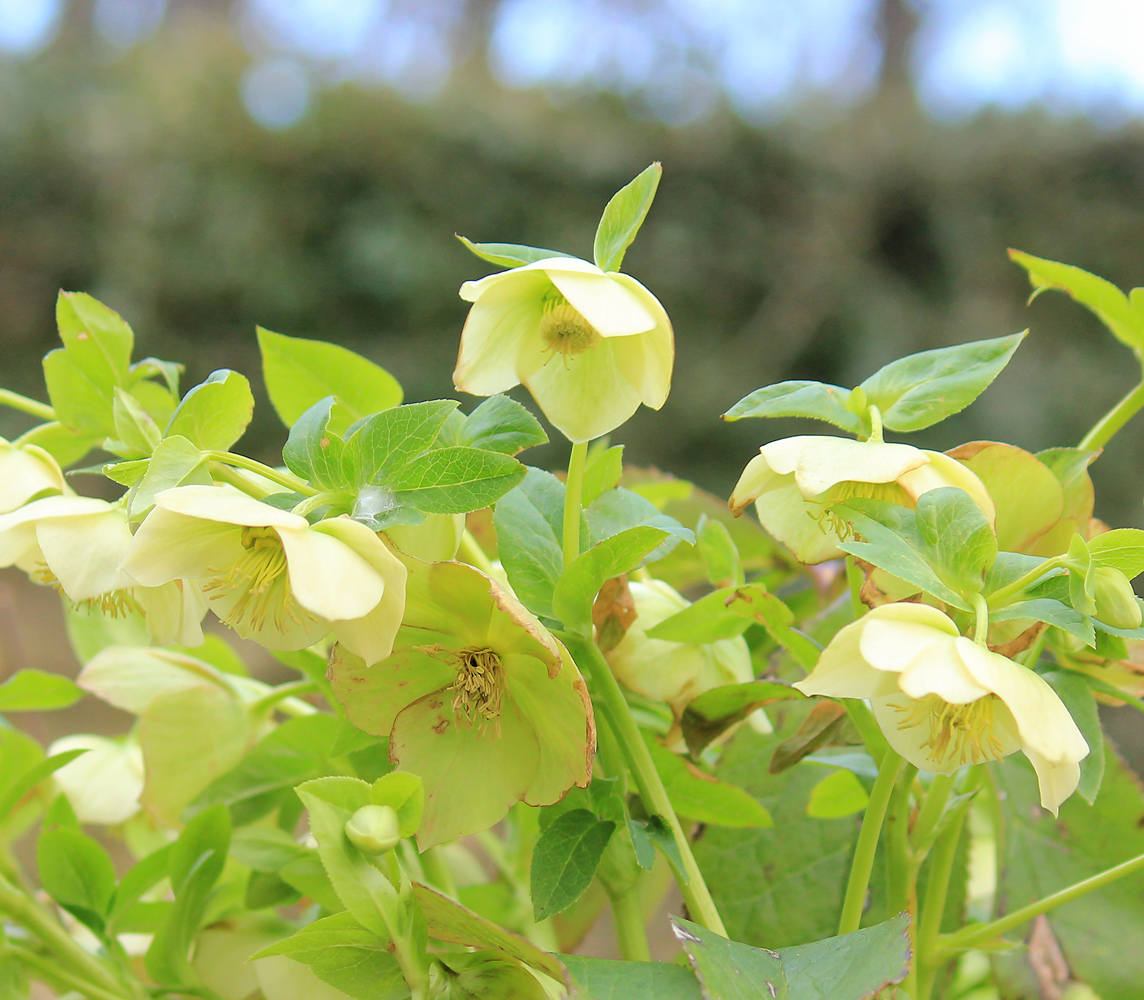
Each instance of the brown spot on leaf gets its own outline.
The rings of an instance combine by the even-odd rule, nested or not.
[[[607,653],[616,647],[622,640],[636,618],[637,613],[626,575],[621,575],[605,581],[598,594],[592,608],[592,620],[597,630],[597,644],[602,652]]]

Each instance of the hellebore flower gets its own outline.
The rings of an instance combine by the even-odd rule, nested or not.
[[[747,464],[728,503],[736,516],[754,501],[761,523],[773,537],[787,545],[799,560],[810,565],[844,555],[838,546],[845,528],[829,511],[831,505],[856,497],[878,497],[913,509],[920,495],[938,487],[955,487],[966,491],[991,522],[996,518],[993,503],[983,484],[974,473],[949,456],[903,444],[859,441],[829,436],[799,436],[775,441],[761,447],[760,454]]]
[[[113,618],[136,612],[144,614],[153,639],[160,644],[198,645],[203,641],[200,623],[207,606],[198,588],[181,579],[163,580],[161,585],[141,586],[120,568],[133,538],[124,507],[96,498],[58,495],[43,497],[0,517],[0,567],[17,566],[37,583],[58,588],[75,606],[91,608]]]
[[[587,690],[570,656],[537,619],[489,577],[467,564],[455,562],[425,563],[407,558],[409,573],[405,617],[391,657],[370,664],[340,644],[331,653],[329,676],[336,696],[354,725],[373,735],[390,738],[390,759],[399,767],[422,777],[427,797],[418,839],[423,848],[483,830],[498,822],[518,799],[535,806],[555,803],[574,785],[588,785],[595,746],[594,724]]]
[[[70,493],[61,469],[52,456],[44,450],[32,444],[19,446],[0,437],[0,514],[7,513],[20,507],[39,494],[54,493]]]
[[[134,537],[122,568],[134,579],[149,587],[178,579],[198,580],[212,610],[239,634],[272,649],[291,650],[309,647],[331,632],[352,651],[373,659],[389,655],[404,605],[405,568],[375,532],[348,517],[336,517],[311,525],[304,517],[271,506],[225,487],[192,485],[163,491]]]
[[[673,332],[669,318],[656,298],[634,278],[618,272],[604,272],[589,262],[569,257],[553,257],[462,284],[461,297],[473,303],[463,330],[454,382],[458,390],[486,397],[524,383],[552,424],[573,442],[584,442],[609,433],[625,422],[642,402],[653,409],[661,408],[669,393],[674,356]]]
[[[74,750],[87,751],[57,770],[53,776],[54,783],[67,798],[81,823],[116,825],[127,821],[141,809],[139,799],[144,787],[144,763],[141,751],[137,743],[116,741],[90,734],[75,734],[58,739],[48,749],[51,756]]]
[[[1035,672],[960,635],[954,622],[939,610],[922,604],[895,603],[880,606],[838,632],[809,676],[794,686],[807,695],[869,699],[880,726],[892,748],[922,770],[949,774],[962,765],[1000,759],[1020,749],[1033,764],[1038,777],[1042,805],[1056,815],[1061,803],[1075,791],[1080,776],[1079,763],[1090,750],[1067,709],[1047,682]]]
[[[753,681],[755,674],[747,644],[742,636],[705,644],[677,642],[647,637],[646,632],[663,621],[688,607],[689,603],[667,583],[659,580],[633,581],[628,583],[638,616],[620,642],[607,655],[614,674],[630,690],[645,697],[670,704],[677,719],[681,716],[688,703],[705,692],[719,686]],[[750,717],[751,724],[761,732],[771,732],[771,726],[761,708]]]

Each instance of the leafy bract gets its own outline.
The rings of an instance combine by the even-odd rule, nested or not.
[[[540,920],[566,909],[580,897],[590,884],[615,828],[615,822],[598,820],[595,814],[585,809],[575,809],[564,813],[543,831],[534,851],[531,864],[531,895],[536,918]]]
[[[793,380],[774,384],[759,389],[747,395],[725,413],[723,419],[730,421],[751,417],[802,417],[823,420],[851,433],[859,433],[863,427],[861,416],[848,408],[852,390],[815,381]]]
[[[486,261],[502,267],[512,268],[555,257],[568,257],[572,255],[558,251],[507,243],[477,243],[457,234],[457,239],[476,256]]]
[[[627,249],[635,238],[646,217],[656,193],[662,174],[662,166],[657,162],[649,166],[615,194],[608,203],[601,217],[594,240],[594,260],[603,271],[618,271]]]
[[[242,435],[253,416],[254,402],[248,380],[242,374],[226,369],[221,369],[211,374],[204,382],[188,391],[178,406],[165,429],[164,436],[181,436],[203,450],[228,450]]]

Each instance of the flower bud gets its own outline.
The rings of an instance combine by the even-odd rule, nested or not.
[[[1101,622],[1114,628],[1125,629],[1135,629],[1140,627],[1144,617],[1130,582],[1123,572],[1113,567],[1101,566],[1094,569],[1096,612],[1094,616]]]
[[[394,848],[400,840],[400,823],[396,812],[392,807],[372,804],[359,808],[345,824],[344,831],[348,839],[360,850],[364,853],[372,855],[382,854]]]

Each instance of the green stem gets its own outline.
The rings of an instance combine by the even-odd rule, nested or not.
[[[1144,380],[1106,414],[1098,422],[1085,436],[1079,445],[1081,449],[1102,449],[1144,405]]]
[[[877,778],[874,784],[859,833],[846,890],[839,926],[839,935],[859,930],[877,846],[890,798],[895,788],[896,780],[904,762],[902,757],[890,750],[882,761]]]
[[[867,609],[861,598],[861,589],[863,582],[863,574],[856,564],[853,556],[847,555],[845,560],[847,581],[850,595],[852,615],[855,620],[863,616]]]
[[[1046,560],[1038,566],[1034,568],[1012,583],[993,592],[987,599],[987,608],[994,609],[1003,607],[1009,603],[1010,599],[1041,580],[1048,573],[1065,565],[1066,556],[1058,556]]]
[[[316,714],[318,710],[313,706],[296,698],[298,694],[315,692],[319,689],[317,683],[307,678],[284,683],[273,688],[264,695],[246,706],[248,712],[253,718],[276,707],[294,717]]]
[[[871,433],[867,440],[869,442],[882,443],[884,439],[883,422],[880,410],[876,405],[869,405],[867,409],[867,416],[870,422],[871,428]]]
[[[255,460],[242,455],[225,451],[204,451],[204,458],[209,461],[219,463],[253,472],[289,490],[308,497],[315,496],[320,492],[304,480],[287,471],[275,469]]]
[[[1082,671],[1074,671],[1070,669],[1071,673],[1080,674],[1093,689],[1123,702],[1144,713],[1144,700],[1121,690],[1109,683]]]
[[[861,699],[846,698],[841,700],[852,722],[859,733],[869,753],[879,767],[889,749],[889,746],[869,706]]]
[[[292,512],[300,516],[306,517],[322,506],[336,506],[346,510],[354,504],[349,493],[343,490],[324,491],[308,497],[293,508]]]
[[[495,570],[492,563],[476,539],[469,530],[465,529],[462,535],[459,551],[459,555],[467,562],[489,575],[494,574]]]
[[[938,825],[953,788],[955,779],[954,775],[935,774],[914,824],[911,838],[914,849],[923,856],[933,842],[931,837]]]
[[[249,476],[239,470],[231,468],[219,462],[211,462],[207,467],[213,479],[228,483],[255,499],[262,499],[276,491],[269,488],[263,483],[256,481]]]
[[[650,961],[651,957],[643,914],[642,904],[639,893],[634,885],[627,891],[616,893],[608,893],[613,914],[617,941],[622,958],[628,961]]]
[[[108,992],[122,998],[122,986],[116,977],[102,962],[79,946],[59,923],[41,906],[23,893],[4,878],[0,877],[0,911],[5,913],[37,937],[63,964],[77,975]]]
[[[56,412],[50,405],[44,404],[15,392],[7,389],[0,389],[0,405],[4,405],[36,417],[45,421],[52,422],[57,420]]]
[[[885,821],[888,873],[888,909],[892,915],[909,909],[912,913],[911,901],[912,889],[916,889],[916,880],[912,877],[916,869],[909,838],[910,799],[917,768],[911,764],[907,764],[899,776],[890,799]]]
[[[1030,921],[1040,915],[1143,869],[1144,865],[1144,853],[1123,863],[1043,898],[987,924],[964,928],[941,941],[941,950],[946,951],[965,950],[984,943]]]
[[[668,826],[681,858],[682,870],[676,870],[676,879],[692,919],[701,925],[726,937],[724,925],[693,855],[690,843],[671,804],[665,788],[621,689],[606,660],[592,641],[576,634],[565,632],[559,636],[570,649],[578,665],[587,666],[594,688],[594,693],[622,749],[641,797],[649,811],[660,816]]]
[[[917,989],[910,995],[919,1000],[929,1000],[941,963],[932,961],[932,956],[936,955],[942,920],[945,912],[949,886],[956,859],[958,846],[970,803],[965,800],[935,843],[929,874],[925,901],[918,924],[916,949],[912,965],[913,973],[917,980]]]
[[[573,443],[569,464],[566,488],[563,521],[563,558],[565,570],[575,560],[579,553],[579,541],[581,518],[581,502],[584,473],[588,448],[588,442]]]
[[[47,958],[20,946],[13,945],[0,948],[0,962],[7,958],[21,962],[42,974],[52,986],[59,985],[79,993],[91,1000],[130,1000],[125,992],[107,990],[69,972]]]

